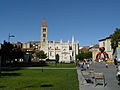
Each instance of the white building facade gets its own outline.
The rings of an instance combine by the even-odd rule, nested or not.
[[[106,52],[109,56],[109,57],[112,61],[112,56],[113,50],[111,46],[111,37],[107,37],[104,39],[99,40],[99,47],[104,47]]]

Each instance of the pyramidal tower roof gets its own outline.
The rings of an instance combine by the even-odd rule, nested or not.
[[[44,20],[43,18],[42,27],[47,27],[47,24],[45,18]]]

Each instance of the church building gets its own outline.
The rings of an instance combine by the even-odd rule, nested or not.
[[[41,36],[40,49],[41,50],[42,50],[47,54],[47,58],[50,60],[56,60],[56,55],[60,56],[59,57],[59,62],[64,62],[66,63],[75,62],[76,58],[76,55],[78,55],[79,47],[79,43],[78,41],[74,41],[74,37],[72,37],[72,41],[63,42],[62,40],[58,42],[54,41],[48,41],[48,27],[46,21],[47,20],[43,20],[41,28],[41,34],[40,32]]]

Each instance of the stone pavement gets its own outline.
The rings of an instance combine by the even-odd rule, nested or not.
[[[105,86],[105,87],[102,85],[98,85],[95,87],[93,83],[87,83],[87,82],[83,76],[80,68],[77,68],[78,77],[79,83],[79,90],[111,90],[109,88]],[[87,72],[86,71],[86,73],[87,73]]]
[[[99,72],[103,72],[105,75],[106,76],[108,77],[105,77],[105,87],[102,85],[101,84],[96,86],[95,87],[94,82],[92,83],[88,83],[85,78],[84,75],[88,75],[88,77],[89,79],[89,75],[88,72],[89,74],[89,70],[81,71],[81,70],[78,66],[77,69],[79,84],[79,90],[120,90],[120,86],[119,86],[117,81],[115,77],[115,71],[116,73],[114,65],[109,65],[111,66],[107,69],[108,68],[105,68],[104,64],[94,64],[89,68],[95,69],[95,71]]]

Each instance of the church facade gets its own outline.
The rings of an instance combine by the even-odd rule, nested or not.
[[[47,58],[50,60],[56,60],[56,55],[60,56],[59,57],[59,62],[64,62],[66,63],[75,62],[76,58],[76,55],[78,55],[79,47],[79,43],[78,41],[74,41],[74,37],[72,37],[72,41],[63,42],[62,40],[58,42],[54,41],[48,41],[48,28],[46,22],[46,20],[43,20],[41,28],[40,32],[41,30],[40,37],[41,35],[40,50],[42,50],[47,54]]]

